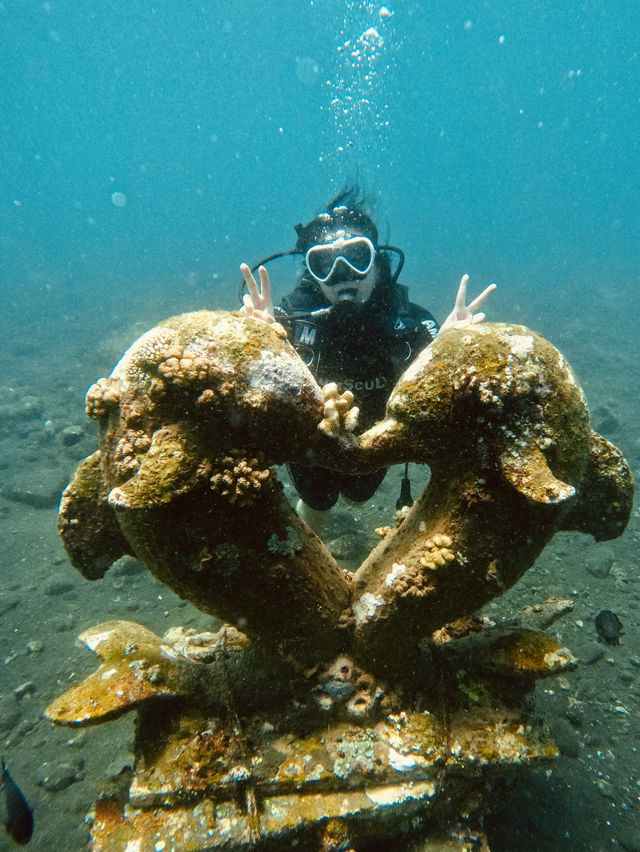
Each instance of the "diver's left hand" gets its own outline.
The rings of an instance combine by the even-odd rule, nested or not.
[[[485,312],[474,313],[497,288],[495,282],[490,285],[477,297],[467,306],[466,304],[467,292],[467,285],[470,277],[465,273],[460,282],[455,303],[454,308],[441,327],[439,333],[439,337],[455,329],[460,329],[472,324],[481,323],[485,318]]]

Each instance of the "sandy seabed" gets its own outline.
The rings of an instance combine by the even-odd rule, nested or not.
[[[163,316],[206,305],[204,297],[184,306],[172,304],[160,313],[157,305],[109,301],[103,307],[75,305],[65,314],[49,296],[42,300],[36,286],[31,305],[26,296],[18,307],[5,312],[5,330],[0,345],[3,367],[0,381],[0,521],[2,548],[0,563],[0,730],[4,759],[34,808],[36,826],[30,850],[78,852],[87,848],[88,836],[83,818],[92,805],[98,781],[129,763],[134,716],[92,729],[54,728],[41,714],[55,696],[97,668],[97,659],[75,641],[79,632],[103,620],[121,618],[138,621],[159,634],[175,624],[207,629],[212,621],[158,583],[135,560],[121,559],[100,582],[86,582],[69,564],[55,531],[59,495],[79,461],[96,448],[95,424],[84,416],[83,396],[87,386],[110,370],[126,346]],[[640,849],[640,584],[638,577],[640,512],[637,507],[623,537],[599,544],[580,534],[560,533],[517,585],[484,611],[494,619],[551,596],[572,597],[575,608],[551,629],[581,660],[577,670],[538,685],[537,704],[561,749],[561,758],[546,767],[517,771],[508,796],[497,803],[487,825],[493,852]],[[599,306],[595,314],[568,293],[553,304],[532,297],[524,311],[518,304],[501,305],[501,318],[522,322],[549,338],[572,364],[588,396],[594,427],[624,451],[638,482],[640,467],[640,397],[638,393],[637,316],[621,314],[602,284],[591,287],[589,302]],[[348,567],[355,567],[375,541],[374,527],[391,523],[403,469],[394,467],[372,501],[357,511],[339,505],[326,535],[337,558]],[[617,647],[598,644],[593,618],[602,608],[616,611],[626,633]],[[426,473],[412,465],[414,498]],[[4,834],[0,834],[0,850],[15,848]]]

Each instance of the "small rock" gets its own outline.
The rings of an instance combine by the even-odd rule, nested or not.
[[[359,555],[362,549],[362,537],[356,533],[348,532],[340,535],[329,542],[328,545],[330,552],[335,559],[354,559]]]
[[[18,606],[20,600],[17,596],[13,595],[2,594],[0,598],[0,616],[4,615],[7,612]]]
[[[28,482],[23,481],[6,484],[2,491],[3,496],[14,502],[23,504],[42,509],[57,507],[60,501],[61,494],[65,484],[57,472],[49,477],[45,476],[41,479]]]
[[[602,795],[611,800],[615,800],[616,796],[616,791],[614,785],[610,782],[603,778],[597,780],[596,785]]]
[[[601,659],[604,655],[605,651],[604,647],[596,643],[590,643],[582,649],[579,656],[582,661],[583,662],[588,665],[592,664]]]
[[[51,629],[56,632],[65,632],[73,630],[76,628],[76,621],[73,615],[69,613],[56,616],[50,623]]]
[[[83,761],[78,761],[75,765],[67,763],[56,763],[46,762],[40,767],[38,781],[37,783],[49,792],[56,792],[65,789],[74,783],[82,780],[84,776],[82,770],[84,765]]]
[[[38,653],[42,651],[44,646],[42,642],[39,640],[34,639],[29,641],[26,646],[27,652],[30,654]]]
[[[70,581],[64,580],[51,580],[43,586],[42,590],[45,595],[53,597],[59,596],[74,590],[74,586]]]
[[[21,717],[21,709],[15,696],[11,695],[0,698],[0,732],[7,733],[18,723]]]
[[[585,563],[589,573],[598,578],[604,578],[608,575],[615,561],[615,553],[613,548],[605,546],[597,546],[586,558]]]
[[[37,689],[36,685],[34,681],[26,681],[13,689],[13,693],[19,700],[26,696],[29,696],[35,693]]]
[[[600,638],[610,645],[619,645],[620,637],[624,635],[623,626],[624,626],[616,614],[610,610],[603,610],[595,617],[595,627]]]
[[[575,731],[571,725],[567,720],[560,718],[554,718],[549,724],[552,737],[555,741],[558,748],[562,754],[568,757],[574,758],[578,757],[580,750],[580,741]]]
[[[130,557],[123,557],[110,568],[110,576],[132,576],[146,572],[146,567],[138,561]]]
[[[64,447],[70,447],[82,441],[85,436],[83,428],[76,425],[67,425],[59,433],[59,440]]]
[[[570,697],[568,701],[566,715],[568,719],[573,725],[578,726],[583,723],[585,715],[585,706],[583,702],[572,697]]]

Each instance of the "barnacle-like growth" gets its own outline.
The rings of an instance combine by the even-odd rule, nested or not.
[[[270,639],[283,653],[294,653],[301,667],[314,662],[320,646],[335,654],[344,642],[336,627],[349,601],[348,578],[301,522],[277,486],[272,464],[286,460],[306,461],[309,451],[327,441],[317,428],[324,406],[322,392],[289,343],[264,322],[231,314],[202,311],[173,318],[143,335],[123,356],[108,379],[98,381],[87,394],[88,407],[100,423],[100,451],[90,464],[83,463],[62,499],[59,527],[72,561],[88,578],[102,576],[110,563],[125,553],[135,554],[163,582],[207,612],[241,625],[252,638]],[[272,546],[295,539],[296,547]],[[88,494],[86,484],[89,471],[92,486]]]
[[[276,479],[275,473],[256,457],[247,457],[246,451],[235,449],[222,458],[214,462],[211,466],[212,471],[209,480],[212,491],[217,492],[231,503],[241,507],[251,506],[257,499],[262,489],[274,484]]]
[[[107,416],[110,410],[118,405],[120,397],[119,392],[120,384],[118,380],[113,378],[103,378],[91,386],[87,392],[85,400],[85,408],[87,415],[95,419],[99,419]]]
[[[329,383],[322,388],[324,404],[323,417],[318,425],[318,429],[330,438],[334,438],[346,433],[353,432],[357,426],[359,409],[353,405],[354,397],[353,393],[349,391],[340,394],[336,383]]]

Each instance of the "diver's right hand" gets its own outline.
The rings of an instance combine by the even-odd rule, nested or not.
[[[265,267],[261,265],[258,270],[260,278],[261,288],[259,288],[254,276],[247,264],[242,263],[240,269],[249,292],[243,296],[243,306],[240,310],[240,313],[271,323],[275,322],[269,275]]]

